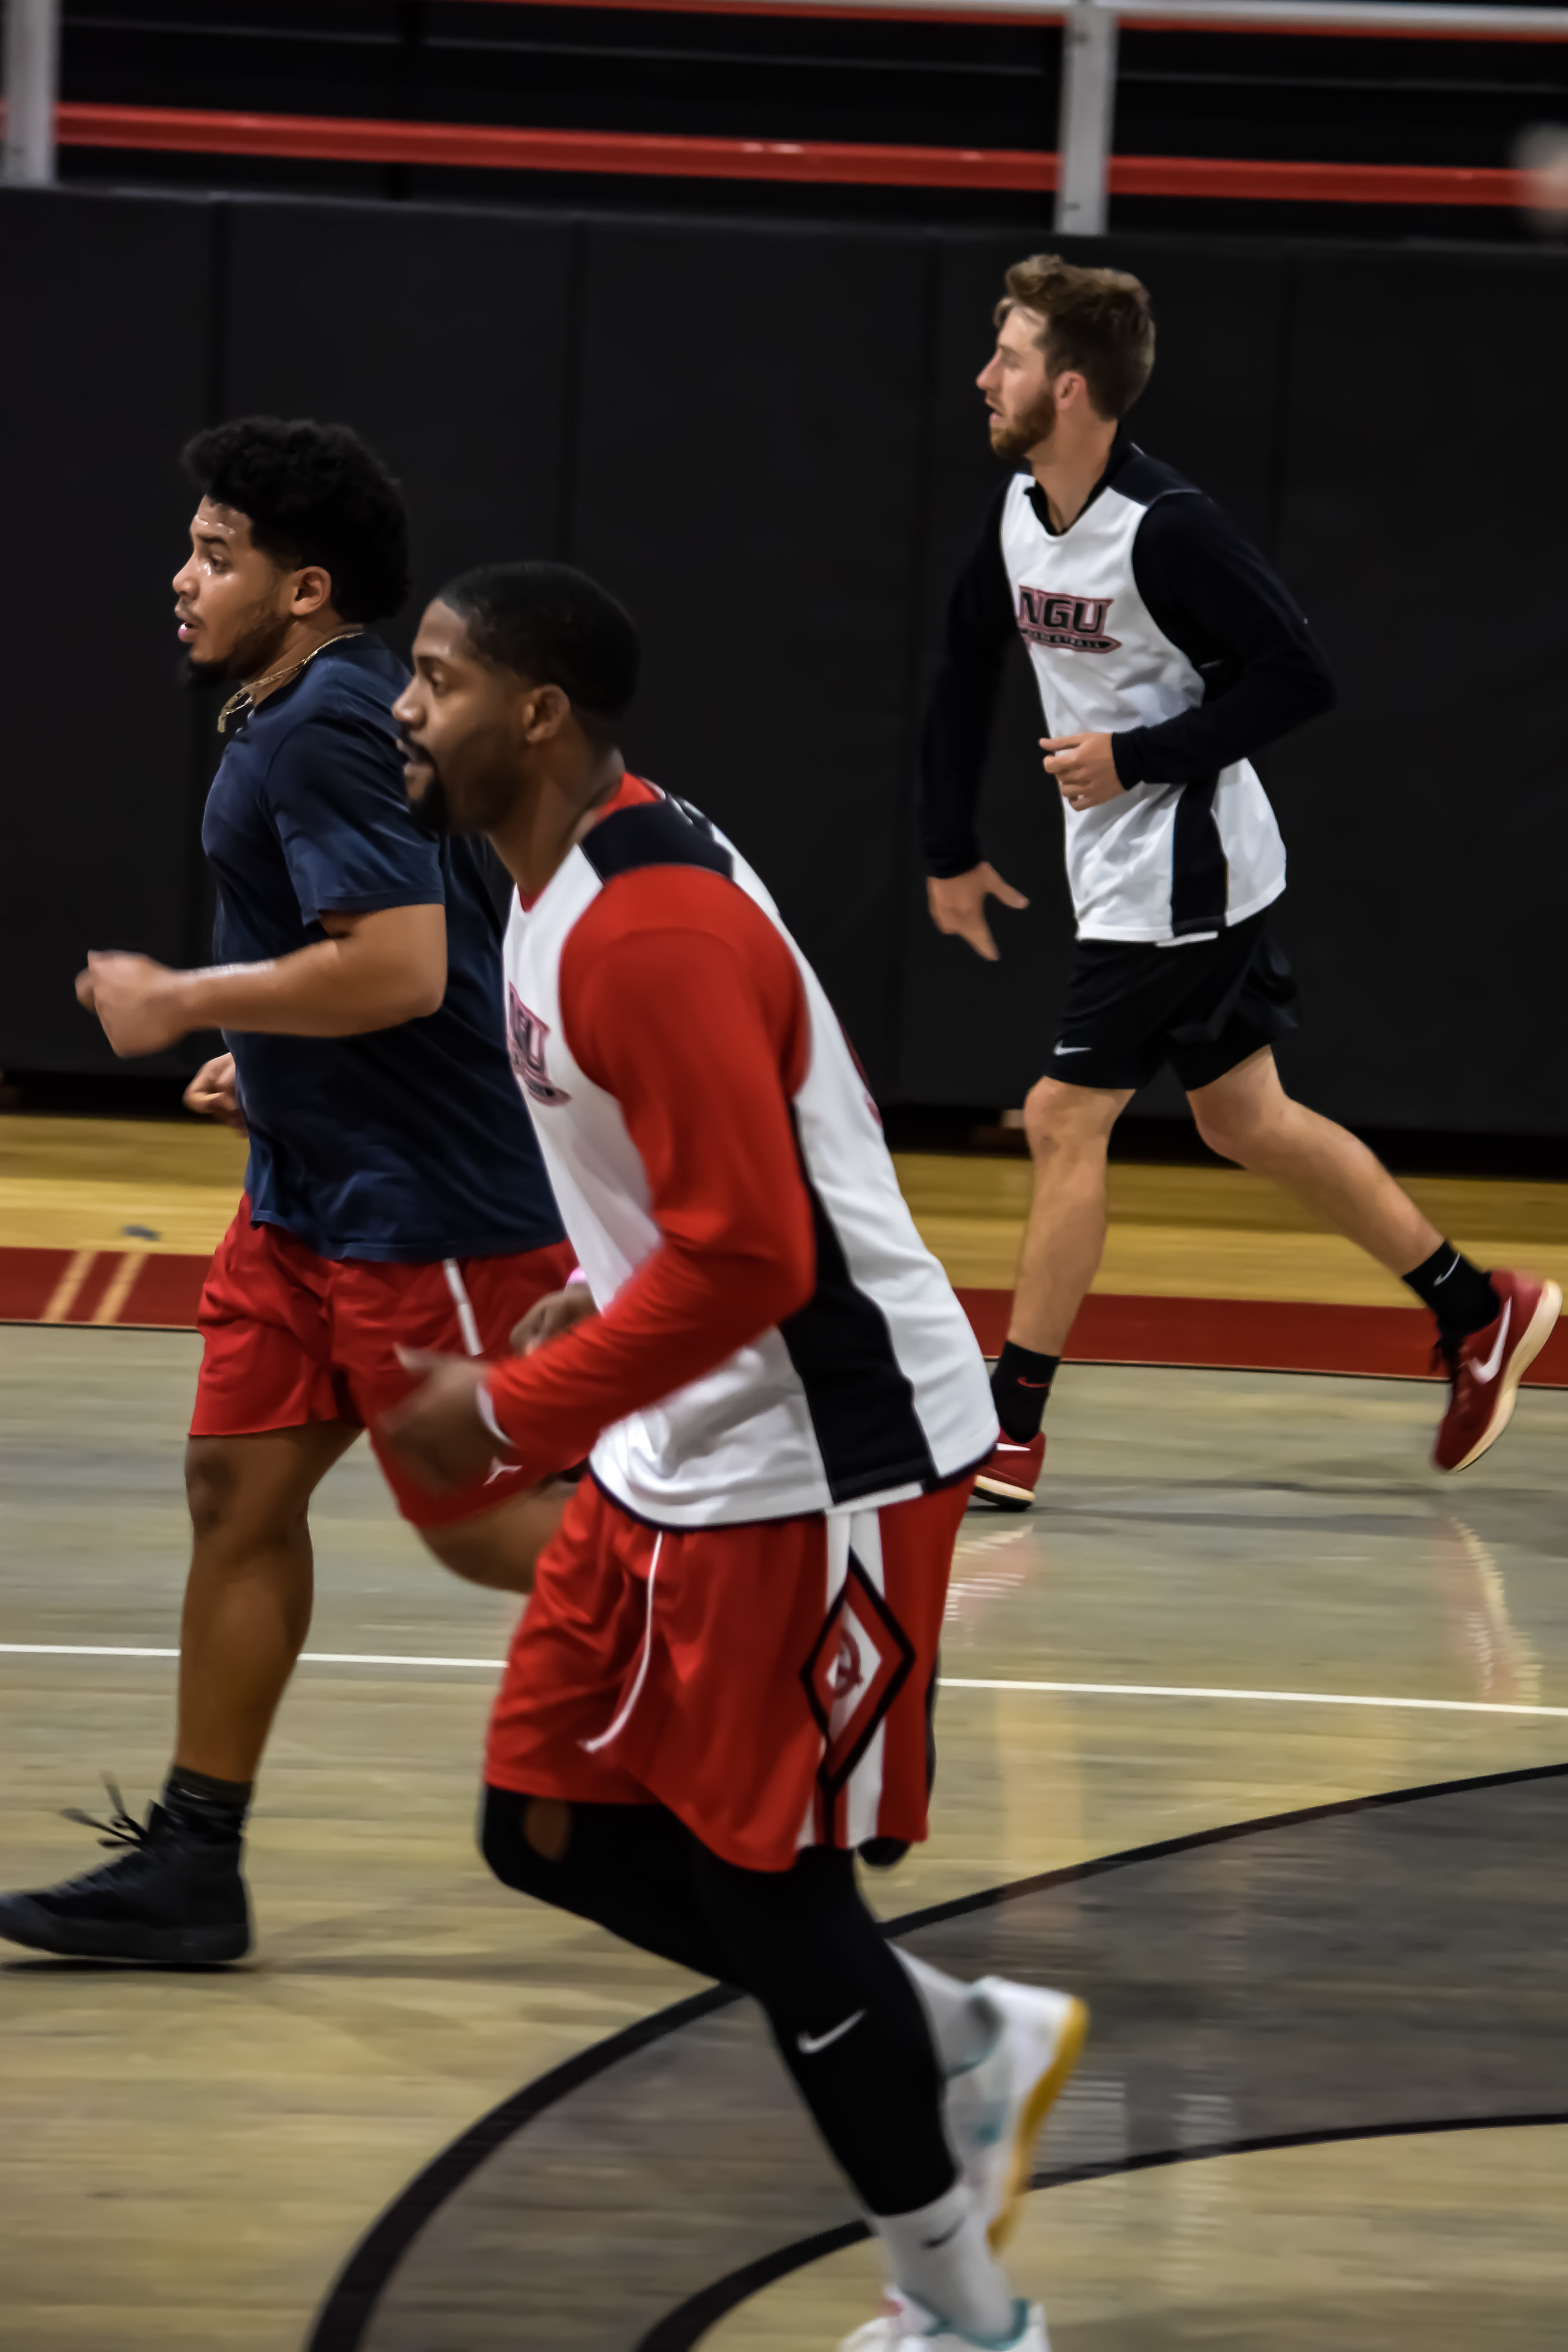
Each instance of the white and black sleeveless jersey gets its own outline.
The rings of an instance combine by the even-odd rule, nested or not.
[[[668,898],[662,877],[696,868],[750,902],[745,923],[762,917],[789,950],[798,980],[804,1054],[787,1104],[797,1151],[769,1181],[808,1191],[816,1238],[816,1290],[805,1305],[693,1381],[605,1428],[591,1456],[592,1474],[619,1505],[659,1528],[701,1528],[898,1502],[945,1483],[985,1456],[996,1431],[984,1365],[966,1316],[904,1204],[877,1114],[836,1015],[760,878],[710,822],[686,805],[627,777],[620,797],[526,909],[515,898],[503,951],[514,1066],[529,1103],[560,1213],[598,1307],[605,1309],[661,1244],[647,1174],[620,1098],[592,1077],[574,1049],[579,1016],[571,991],[573,934],[606,938],[615,923],[650,934],[652,988]],[[623,1021],[635,1034],[639,1008],[628,1002]]]
[[[1063,805],[1068,876],[1079,939],[1162,944],[1210,936],[1264,909],[1285,887],[1285,855],[1277,822],[1248,754],[1332,705],[1329,669],[1290,593],[1234,524],[1205,495],[1119,432],[1105,471],[1084,509],[1064,532],[1051,529],[1045,496],[1027,471],[1014,476],[993,505],[980,544],[957,583],[922,744],[921,820],[929,871],[941,877],[969,871],[983,856],[975,823],[981,778],[1004,656],[1016,631],[1024,640],[1036,675],[1047,733],[1110,732],[1123,797],[1082,812]],[[1042,790],[1057,797],[1055,782],[1042,769]]]

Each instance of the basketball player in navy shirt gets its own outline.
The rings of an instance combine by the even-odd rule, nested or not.
[[[185,1471],[195,1540],[183,1622],[177,1741],[166,1788],[145,1829],[121,1816],[115,1828],[128,1853],[62,1888],[0,1898],[0,1936],[55,1953],[157,1962],[229,1961],[246,1951],[251,1931],[240,1860],[245,1816],[267,1735],[309,1627],[313,1574],[307,1512],[314,1487],[367,1426],[401,1510],[447,1567],[478,1583],[521,1591],[560,1507],[515,1470],[498,1467],[436,1497],[378,1440],[375,1419],[414,1387],[397,1349],[428,1346],[483,1356],[504,1350],[514,1325],[564,1282],[573,1264],[503,1041],[499,915],[472,843],[436,839],[410,815],[392,705],[408,673],[366,625],[404,603],[409,583],[402,496],[380,462],[346,427],[247,418],[196,436],[184,461],[201,497],[175,592],[181,637],[198,673],[237,682],[202,833],[219,898],[214,968],[182,973],[132,954],[94,953],[78,988],[121,1055],[153,1054],[193,1031],[221,1028],[228,1051],[200,1071],[186,1100],[249,1133],[246,1197],[214,1259],[197,1315],[205,1343]]]
[[[984,857],[976,824],[982,771],[1003,659],[1016,633],[1026,641],[1046,717],[1045,768],[1060,793],[1079,942],[1049,1067],[1025,1104],[1036,1181],[1006,1341],[993,1382],[1002,1437],[976,1487],[1002,1507],[1027,1507],[1043,1462],[1042,1412],[1069,1331],[1104,1247],[1107,1140],[1133,1092],[1170,1062],[1215,1153],[1268,1176],[1403,1280],[1433,1312],[1451,1387],[1434,1455],[1438,1469],[1467,1468],[1507,1426],[1519,1384],[1562,1309],[1558,1286],[1502,1270],[1482,1273],[1445,1241],[1363,1143],[1282,1091],[1272,1043],[1295,1025],[1294,984],[1267,920],[1285,885],[1284,845],[1250,755],[1328,708],[1334,698],[1328,668],[1291,593],[1218,507],[1131,441],[1122,423],[1153,366],[1153,328],[1144,288],[1132,277],[1041,255],[1007,271],[994,352],[980,376],[994,451],[1015,468],[956,586],[922,746],[921,813],[933,921],[994,960],[984,900],[1026,905]]]

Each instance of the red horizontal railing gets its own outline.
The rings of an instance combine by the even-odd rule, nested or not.
[[[950,7],[900,4],[895,0],[497,0],[497,5],[566,6],[672,14],[710,14],[774,17],[841,18],[862,21],[1061,25],[1068,7],[1042,0],[1042,5],[988,8],[982,5]],[[1133,0],[1118,11],[1121,31],[1352,38],[1433,41],[1551,43],[1568,41],[1561,10],[1537,26],[1512,22],[1491,26],[1425,26],[1322,22],[1309,16],[1258,18],[1243,16],[1237,20],[1141,11]]]
[[[1535,26],[1514,21],[1495,26],[1324,22],[1307,14],[1263,18],[1240,15],[1236,22],[1207,16],[1189,16],[1138,8],[1135,0],[1128,0],[1117,12],[1121,32],[1161,32],[1431,41],[1562,43],[1568,36],[1560,17]],[[1062,4],[989,9],[983,5],[952,7],[867,4],[856,5],[856,0],[498,0],[498,5],[566,6],[679,14],[712,14],[776,17],[822,17],[872,21],[1007,24],[1061,24],[1068,10]]]
[[[1051,152],[526,129],[65,103],[57,110],[57,137],[62,145],[348,162],[594,173],[1047,192],[1057,184],[1057,156]],[[1110,160],[1112,194],[1381,204],[1507,206],[1525,202],[1525,173],[1501,169],[1121,156]]]

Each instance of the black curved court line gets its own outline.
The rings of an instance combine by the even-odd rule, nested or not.
[[[366,2330],[397,2267],[430,2219],[494,2152],[543,2112],[624,2058],[745,1997],[733,1988],[717,1986],[662,2010],[580,2053],[489,2110],[426,2167],[373,2224],[330,2289],[303,2352],[360,2352]],[[1097,1857],[930,1906],[885,1923],[889,1936],[903,1935],[1035,1894],[1159,1859],[1309,1822],[1403,1805],[1466,1791],[1568,1776],[1568,1761],[1462,1778],[1342,1800],[1226,1824]],[[1464,2129],[1464,2120],[1449,2124],[1357,2127],[1143,2156],[1048,2175],[1052,2183],[1270,2147],[1386,2136],[1402,2130]],[[753,2279],[733,2300],[868,2234],[863,2224],[854,2222],[784,2249],[733,2276]],[[730,2283],[726,2279],[667,2315],[642,2340],[635,2352],[683,2352],[697,2337],[662,2333]],[[1469,2119],[1474,2127],[1538,2121],[1568,2121],[1568,2116]],[[706,2327],[731,2305],[724,2303],[701,2322]]]
[[[540,2114],[623,2058],[710,2013],[738,2002],[744,1996],[731,1988],[716,1986],[640,2021],[561,2063],[489,2111],[421,2171],[370,2229],[336,2280],[308,2341],[305,2352],[356,2352],[382,2295],[400,2261],[434,2213],[470,2178],[489,2155]]]
[[[1290,2147],[1528,2126],[1568,2126],[1567,2110],[1559,2113],[1470,2116],[1321,2129],[1222,2141],[1180,2149],[1150,2151],[1126,2158],[1084,2164],[1031,2178],[1029,2191],[1226,2156],[1247,2155]],[[633,2352],[691,2352],[703,2335],[736,2306],[774,2282],[871,2235],[866,2222],[855,2221],[783,2247],[713,2283],[662,2318],[639,2339]]]

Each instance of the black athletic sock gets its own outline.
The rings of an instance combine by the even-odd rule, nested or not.
[[[1028,1444],[1038,1433],[1052,1381],[1061,1360],[1059,1357],[1032,1351],[1005,1340],[992,1376],[992,1391],[994,1409],[1004,1434],[1016,1444]]]
[[[931,2032],[915,1990],[859,1895],[850,1853],[808,1848],[786,1872],[752,1871],[721,1861],[662,1806],[550,1805],[534,1814],[534,1799],[491,1788],[486,1794],[480,1834],[485,1858],[502,1882],[603,1926],[632,1943],[753,1994],[769,2018],[775,2042],[831,2151],[871,2213],[900,2214],[922,2207],[946,2193],[957,2177],[942,2121],[942,2080]]]
[[[1436,1318],[1443,1339],[1456,1342],[1492,1323],[1501,1312],[1501,1304],[1488,1276],[1445,1240],[1428,1258],[1402,1278]]]
[[[174,1764],[167,1775],[162,1800],[164,1808],[175,1820],[214,1841],[239,1840],[243,1833],[254,1783],[228,1781]]]

